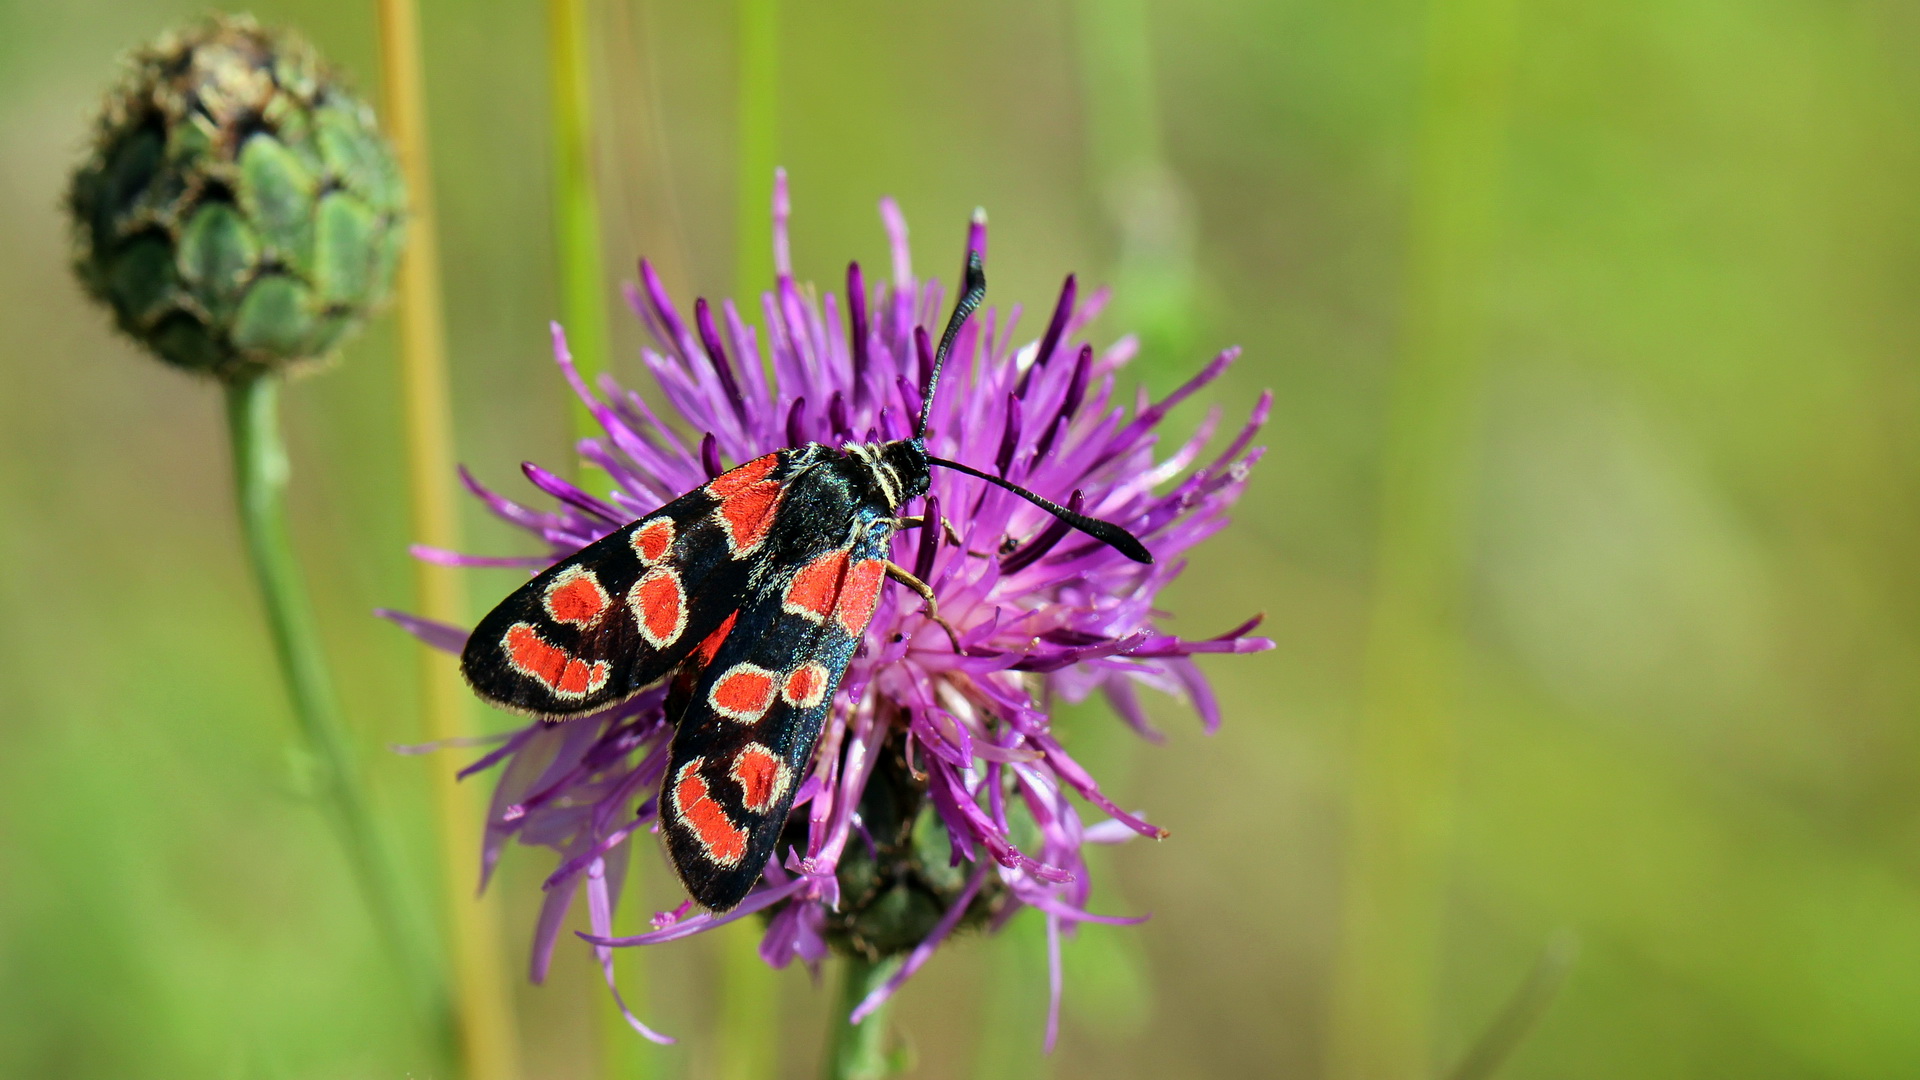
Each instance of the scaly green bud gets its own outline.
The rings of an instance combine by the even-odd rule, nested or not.
[[[403,235],[404,190],[393,152],[377,131],[371,110],[344,90],[308,44],[294,34],[264,30],[247,17],[214,17],[161,38],[130,56],[126,76],[105,100],[90,155],[73,176],[68,202],[76,225],[76,271],[89,292],[113,308],[119,327],[171,364],[227,380],[329,355],[387,298]]]
[[[873,962],[909,952],[928,937],[944,914],[959,900],[976,865],[965,861],[953,866],[948,833],[928,799],[924,779],[915,777],[907,760],[904,732],[897,728],[884,747],[862,795],[859,818],[866,836],[855,835],[840,858],[837,873],[841,891],[840,907],[828,915],[824,933],[831,946]],[[1004,907],[1009,895],[997,876],[989,875],[985,886],[972,899],[954,930],[978,928]]]

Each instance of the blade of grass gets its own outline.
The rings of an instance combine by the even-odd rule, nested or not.
[[[735,295],[745,317],[758,310],[757,297],[774,283],[774,266],[770,228],[774,170],[778,166],[779,0],[738,0],[739,58],[737,116]]]
[[[1145,372],[1151,380],[1181,364],[1194,343],[1195,230],[1191,195],[1166,158],[1161,130],[1159,94],[1155,76],[1153,33],[1146,0],[1076,0],[1074,25],[1077,60],[1086,119],[1086,135],[1095,197],[1107,212],[1119,244],[1114,272],[1114,326],[1125,326],[1140,335]]]
[[[594,147],[590,68],[588,58],[586,0],[548,0],[548,12],[555,246],[558,264],[561,318],[576,365],[590,386],[608,369],[609,340],[601,216],[594,171]],[[601,431],[583,402],[569,394],[573,432],[578,439],[599,435]]]
[[[1410,1080],[1431,1070],[1431,1016],[1452,812],[1460,608],[1465,570],[1466,508],[1476,456],[1478,402],[1487,345],[1485,283],[1497,226],[1496,198],[1502,166],[1517,0],[1431,0],[1410,212],[1401,356],[1393,381],[1383,456],[1372,608],[1363,665],[1341,927],[1335,962],[1327,1074],[1337,1080]]]
[[[398,295],[411,531],[414,542],[450,550],[460,547],[457,509],[453,494],[454,454],[433,194],[429,160],[417,9],[411,0],[378,0],[380,46],[387,127],[398,152],[411,200],[409,244],[399,268]],[[436,761],[430,771],[438,830],[446,934],[453,971],[452,1000],[462,1074],[470,1080],[515,1080],[520,1074],[517,1030],[503,971],[497,901],[474,897],[483,810],[474,793],[458,787],[454,769]],[[444,740],[468,734],[468,697],[450,658],[420,645],[422,712],[427,739]],[[417,559],[414,564],[417,611],[425,617],[459,625],[464,621],[462,585],[453,569]]]
[[[1531,1032],[1553,1002],[1578,956],[1580,939],[1571,930],[1561,930],[1552,935],[1525,979],[1505,1006],[1478,1038],[1458,1065],[1448,1076],[1448,1080],[1490,1080]]]

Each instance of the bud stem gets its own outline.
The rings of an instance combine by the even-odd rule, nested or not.
[[[438,980],[439,965],[422,944],[432,940],[419,916],[403,902],[391,849],[372,817],[341,717],[341,709],[327,673],[312,612],[292,549],[285,507],[285,492],[290,470],[279,426],[279,375],[258,373],[238,376],[225,384],[229,433],[232,445],[238,516],[297,724],[314,764],[314,791],[337,829],[388,951],[396,958],[420,1012],[438,1023],[445,1012],[445,993]]]
[[[881,1080],[896,1073],[897,1057],[887,1053],[885,1045],[891,1002],[874,1009],[860,1024],[850,1024],[848,1019],[862,1002],[891,976],[898,966],[898,958],[875,963],[856,955],[844,957],[840,999],[830,1013],[827,1047],[822,1075],[823,1080]]]

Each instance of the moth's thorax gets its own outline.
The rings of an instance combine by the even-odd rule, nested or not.
[[[890,510],[896,510],[907,501],[927,492],[930,480],[930,468],[924,447],[917,440],[900,440],[886,443],[846,443],[841,448],[853,479],[864,489],[867,496],[884,504]]]

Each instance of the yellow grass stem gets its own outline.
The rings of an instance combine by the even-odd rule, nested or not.
[[[1411,1080],[1433,1074],[1432,1017],[1450,841],[1467,526],[1487,337],[1487,280],[1498,224],[1496,203],[1504,157],[1516,0],[1431,0],[1410,215],[1402,353],[1393,381],[1383,463],[1374,583],[1356,744],[1341,933],[1336,952],[1328,1066],[1334,1080]]]
[[[410,198],[409,243],[399,268],[398,297],[411,530],[415,542],[446,548],[459,547],[459,523],[453,488],[454,452],[432,182],[430,173],[418,16],[413,0],[377,0],[386,125],[397,149]],[[438,828],[448,951],[453,970],[452,1003],[461,1074],[469,1080],[515,1080],[520,1075],[518,1035],[501,957],[497,901],[474,896],[484,810],[475,792],[458,787],[449,763],[432,759],[433,802]],[[450,657],[419,646],[424,733],[434,741],[468,735],[468,696]],[[464,623],[462,587],[454,569],[415,560],[416,609],[425,617],[459,625]]]

